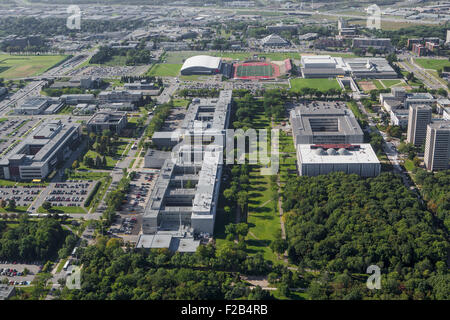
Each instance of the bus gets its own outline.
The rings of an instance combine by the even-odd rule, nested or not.
[[[68,259],[64,265],[63,268],[64,271],[67,271],[69,266],[70,266],[71,260],[72,259]]]

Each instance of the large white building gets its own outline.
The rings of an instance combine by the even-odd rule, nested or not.
[[[223,150],[225,131],[229,124],[232,90],[223,90],[218,98],[208,99],[194,99],[190,105],[180,129],[183,139],[173,150],[172,157],[164,161],[143,216],[142,233],[136,247],[153,248],[164,246],[174,251],[194,251],[198,244],[194,236],[202,233],[212,235],[214,231],[214,226],[220,188],[223,162]],[[185,247],[180,247],[181,243]]]
[[[364,135],[356,119],[345,103],[339,102],[334,103],[324,102],[312,102],[300,106],[291,111],[290,118],[296,151],[299,174],[313,176],[338,171],[358,174],[364,177],[376,176],[380,173],[381,167],[377,157],[370,144],[364,144]]]
[[[180,73],[183,75],[203,75],[216,74],[220,72],[222,62],[220,57],[216,57],[204,55],[194,56],[186,59],[181,69]]]
[[[377,157],[370,144],[348,145],[330,145],[322,144],[320,145],[302,144],[297,146],[297,155],[299,171],[300,175],[313,176],[325,174],[338,171],[344,172],[348,174],[357,174],[363,177],[373,177],[379,175],[381,170],[381,166]]]
[[[314,56],[302,56],[301,61],[301,71],[304,78],[324,78],[340,76],[351,76],[358,79],[377,78],[397,78],[398,76],[394,69],[389,64],[385,58],[373,58],[369,57],[363,58],[352,58],[332,57],[328,55],[316,55]]]

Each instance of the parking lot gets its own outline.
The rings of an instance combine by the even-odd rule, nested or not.
[[[129,193],[125,197],[124,202],[122,206],[121,211],[125,213],[141,213],[144,211],[146,203],[148,202],[155,182],[157,178],[158,172],[138,172],[133,180],[131,181]]]
[[[111,234],[119,235],[138,235],[140,231],[141,227],[142,220],[141,216],[136,215],[130,216],[126,216],[122,214],[116,218],[115,222],[114,222],[109,230],[110,235]]]
[[[181,126],[183,119],[184,121],[185,115],[187,110],[185,108],[177,107],[171,109],[171,113],[170,114],[166,119],[160,131],[173,131],[177,129]]]
[[[0,198],[8,203],[10,200],[14,199],[17,207],[29,207],[36,198],[46,187],[45,185],[30,185],[28,186],[0,186]]]
[[[36,262],[29,264],[22,264],[15,261],[11,262],[4,261],[0,261],[0,279],[2,280],[6,279],[10,285],[29,285],[34,278],[37,273],[42,269],[42,264]],[[28,269],[28,274],[24,274],[25,269]]]
[[[46,201],[50,202],[52,206],[57,207],[77,207],[84,208],[84,203],[86,199],[92,191],[96,183],[95,181],[83,181],[79,180],[81,181],[76,181],[56,183],[52,183],[43,191],[30,210],[31,212],[35,213],[38,208]],[[84,212],[82,209],[80,212]]]

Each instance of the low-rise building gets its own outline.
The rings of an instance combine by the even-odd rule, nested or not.
[[[6,284],[0,284],[0,300],[6,300],[10,298],[16,294],[15,288],[14,286],[10,286]]]
[[[286,40],[276,34],[271,34],[271,35],[264,37],[266,38],[261,39],[261,45],[265,47],[285,47],[290,46],[290,45],[289,41]]]
[[[90,104],[95,102],[95,96],[92,94],[65,94],[60,97],[62,101],[69,105],[86,104]]]
[[[53,98],[41,96],[36,96],[27,99],[20,105],[14,109],[14,113],[19,114],[31,115],[48,114],[53,114],[58,112],[65,104],[58,98]]]
[[[364,138],[364,134],[350,109],[342,102],[336,102],[332,103],[328,102],[315,101],[307,104],[300,105],[290,112],[290,120],[295,145],[304,144],[343,144],[362,143]]]
[[[120,134],[127,125],[127,112],[119,111],[99,111],[91,117],[87,123],[87,128],[89,132],[101,133],[104,131],[108,130],[114,133]]]
[[[54,170],[59,162],[64,161],[71,156],[72,150],[78,146],[81,134],[80,129],[80,124],[61,120],[52,120],[44,123],[37,128],[26,138],[17,145],[5,156],[0,159],[0,178],[11,180],[21,180],[44,179]]]
[[[354,38],[352,44],[352,48],[368,49],[372,47],[373,48],[380,51],[390,52],[394,51],[394,47],[392,46],[391,39],[387,38]]]
[[[99,93],[98,98],[100,103],[111,103],[128,102],[135,103],[139,102],[142,98],[142,92],[138,91],[124,90],[114,90],[112,91],[103,91]]]
[[[350,58],[332,57],[328,55],[319,55],[315,56],[301,56],[301,71],[304,78],[324,78],[340,76],[350,76],[357,79],[380,78],[390,79],[399,77],[395,71],[384,58]]]

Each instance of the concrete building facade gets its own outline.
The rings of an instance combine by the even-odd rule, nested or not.
[[[450,121],[435,121],[435,122],[428,124],[427,127],[425,148],[424,159],[425,167],[429,170],[433,171],[440,170],[445,170],[449,168],[450,150]]]
[[[196,234],[213,234],[221,180],[223,161],[223,148],[225,136],[225,130],[229,124],[232,90],[223,90],[218,98],[208,99],[194,99],[191,103],[181,126],[183,140],[173,149],[172,156],[164,162],[149,201],[146,206],[143,217],[142,232],[136,247],[154,247],[164,242],[164,246],[180,252],[180,243],[185,245],[184,251],[194,251],[198,244]]]
[[[431,123],[432,115],[432,110],[430,106],[426,105],[413,104],[409,108],[408,128],[407,133],[407,141],[417,146],[422,145],[425,141],[427,129],[427,124]]]
[[[31,134],[10,151],[7,155],[0,159],[0,178],[11,180],[21,180],[44,179],[56,168],[57,163],[65,160],[72,154],[71,149],[76,147],[81,137],[80,124],[58,120],[53,120],[45,123],[40,126]]]
[[[87,128],[89,132],[101,133],[106,130],[108,130],[114,133],[120,134],[127,125],[127,112],[119,111],[100,111],[95,114],[91,117],[87,123]]]

